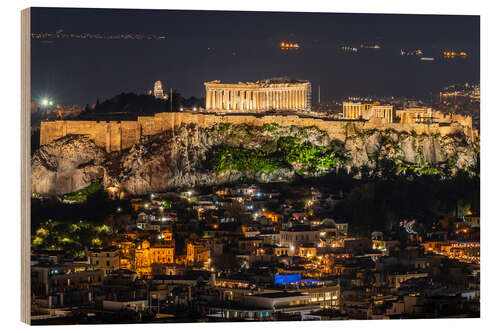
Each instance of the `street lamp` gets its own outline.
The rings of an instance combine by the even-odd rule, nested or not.
[[[47,98],[43,98],[41,101],[41,105],[44,107],[51,106],[55,103],[53,101]]]

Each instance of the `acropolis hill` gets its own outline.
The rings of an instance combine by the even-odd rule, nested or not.
[[[41,147],[32,157],[32,192],[42,194],[65,194],[88,186],[94,181],[102,181],[105,187],[119,196],[130,194],[143,194],[177,187],[221,184],[236,181],[242,177],[262,182],[291,180],[298,176],[315,177],[343,169],[353,176],[360,175],[362,170],[367,169],[379,176],[388,172],[400,175],[418,175],[429,174],[447,177],[461,170],[473,174],[477,172],[478,150],[477,131],[472,128],[472,118],[454,115],[446,116],[432,108],[417,107],[394,110],[393,106],[377,103],[343,102],[342,119],[316,117],[311,108],[311,84],[307,81],[272,79],[254,82],[224,83],[213,81],[206,83],[206,109],[177,112],[159,112],[152,115],[137,116],[137,120],[92,121],[60,120],[41,123],[40,136]],[[165,96],[161,91],[157,91],[154,98]]]
[[[245,114],[226,114],[183,112],[169,112],[167,113],[158,113],[153,116],[139,116],[136,121],[83,121],[61,120],[41,123],[40,138],[40,144],[44,145],[69,134],[86,135],[94,141],[96,145],[105,148],[107,152],[124,150],[130,148],[143,137],[169,131],[174,131],[183,124],[194,124],[198,126],[207,128],[217,124],[225,123],[234,124],[245,124],[255,126],[262,126],[266,124],[276,124],[280,126],[315,127],[326,132],[331,138],[343,141],[354,131],[377,129],[382,131],[388,129],[396,131],[420,134],[438,134],[444,136],[456,132],[461,132],[474,141],[477,137],[476,131],[472,127],[471,117],[454,116],[444,117],[430,124],[422,123],[387,123],[378,118],[373,118],[367,121],[359,120],[333,120],[293,115]]]

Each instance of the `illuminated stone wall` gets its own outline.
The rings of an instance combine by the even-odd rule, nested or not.
[[[357,131],[376,129],[380,130],[391,129],[397,131],[415,132],[419,134],[427,134],[429,130],[433,134],[446,135],[460,130],[473,139],[477,138],[477,131],[472,129],[472,122],[470,118],[457,116],[443,118],[442,121],[450,123],[446,127],[435,123],[429,125],[420,123],[388,123],[379,118],[375,118],[368,121],[344,120],[331,120],[303,117],[295,115],[282,116],[278,115],[232,115],[206,114],[182,112],[173,112],[171,113],[159,113],[153,116],[138,117],[137,121],[82,121],[60,120],[41,123],[40,145],[47,144],[61,137],[72,134],[88,135],[99,146],[105,148],[108,152],[121,150],[129,148],[142,137],[172,130],[184,124],[196,124],[201,127],[210,127],[218,123],[245,124],[254,126],[275,123],[281,126],[293,126],[303,127],[314,126],[326,132],[333,139],[345,140],[346,136],[352,135]]]

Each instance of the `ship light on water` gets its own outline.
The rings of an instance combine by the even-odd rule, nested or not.
[[[301,47],[300,46],[298,43],[294,42],[290,42],[282,41],[280,45],[281,50],[297,50]]]
[[[464,58],[465,58],[469,55],[465,52],[463,51],[444,51],[443,53],[443,57],[447,59],[452,59],[457,57]]]

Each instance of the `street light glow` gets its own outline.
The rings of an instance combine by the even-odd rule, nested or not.
[[[45,107],[47,106],[51,106],[55,103],[53,101],[48,99],[49,98],[43,98],[41,101],[41,105]]]

